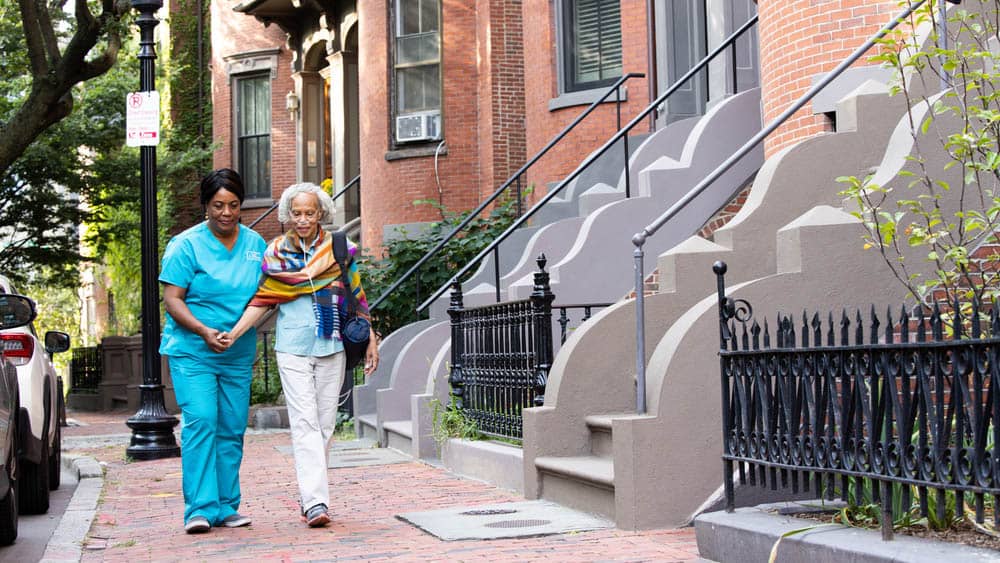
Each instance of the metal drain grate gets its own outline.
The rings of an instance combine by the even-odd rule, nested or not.
[[[509,509],[485,509],[483,510],[471,510],[459,513],[460,515],[471,516],[489,516],[494,515],[513,514],[518,512],[517,510]]]
[[[487,523],[482,526],[492,528],[508,529],[515,528],[523,528],[545,526],[551,524],[551,520],[531,519],[520,519],[516,520],[505,520]]]

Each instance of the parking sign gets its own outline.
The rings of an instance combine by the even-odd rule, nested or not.
[[[126,95],[126,136],[127,146],[156,146],[159,142],[159,96],[157,91],[150,91],[146,92],[131,92]]]

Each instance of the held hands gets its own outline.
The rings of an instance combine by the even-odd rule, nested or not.
[[[231,346],[232,342],[228,332],[221,332],[215,329],[208,328],[206,327],[200,335],[203,339],[208,347],[214,352],[221,353],[225,351]]]

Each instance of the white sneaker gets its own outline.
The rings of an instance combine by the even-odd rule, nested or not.
[[[205,533],[211,530],[211,525],[205,517],[201,516],[194,516],[184,525],[185,532],[189,534],[196,534]]]
[[[234,513],[222,520],[222,526],[229,528],[233,528],[245,526],[251,524],[251,519],[238,513]]]

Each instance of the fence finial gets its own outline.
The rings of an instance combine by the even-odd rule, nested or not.
[[[541,253],[536,259],[536,263],[540,271],[544,272],[547,263],[547,259],[544,253]]]

